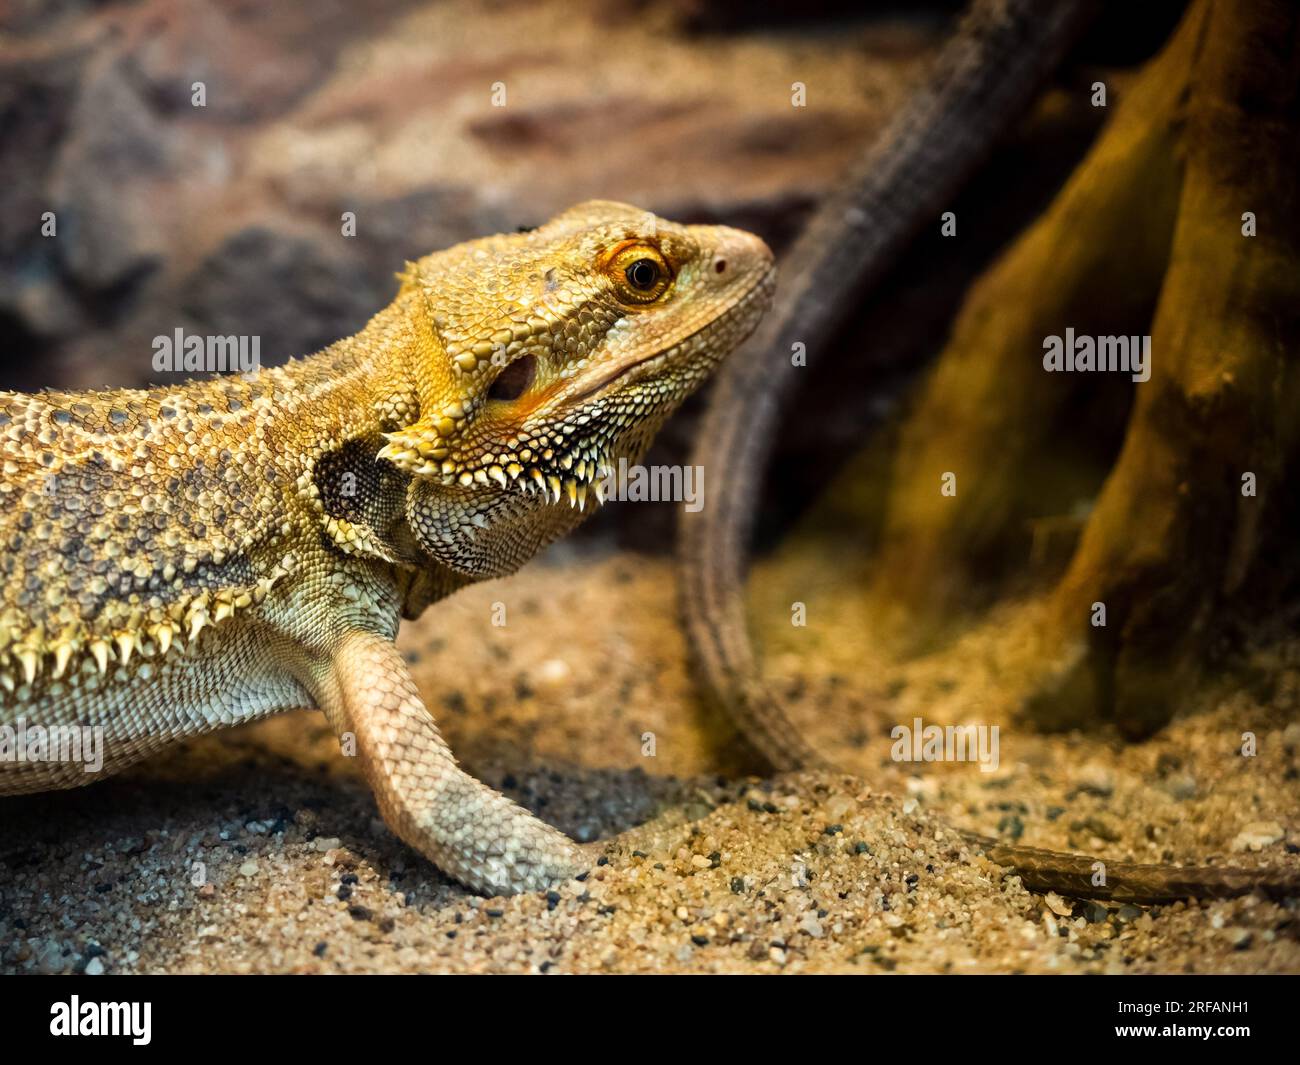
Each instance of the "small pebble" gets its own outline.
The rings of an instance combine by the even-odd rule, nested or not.
[[[1114,791],[1114,774],[1108,767],[1097,764],[1089,764],[1082,769],[1077,776],[1078,789],[1102,797],[1109,797]]]
[[[1285,837],[1285,831],[1277,821],[1256,821],[1244,826],[1232,842],[1232,848],[1234,852],[1251,851],[1259,851],[1280,841]]]
[[[1072,915],[1073,911],[1073,904],[1054,892],[1049,892],[1045,897],[1045,902],[1054,914],[1064,917],[1068,917]]]
[[[1105,922],[1109,916],[1109,909],[1104,905],[1094,900],[1088,900],[1083,905],[1083,918],[1090,924],[1094,924]]]

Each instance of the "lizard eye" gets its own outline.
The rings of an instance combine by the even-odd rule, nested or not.
[[[616,252],[605,268],[620,301],[626,304],[641,305],[652,303],[665,294],[672,280],[670,268],[657,249],[652,246],[640,243],[634,243]]]
[[[528,355],[517,359],[502,369],[490,386],[487,394],[489,399],[512,400],[519,398],[532,382],[536,372],[536,356]]]
[[[653,289],[659,278],[659,266],[653,260],[646,258],[636,260],[626,268],[625,275],[629,283],[635,288],[641,291],[649,291]]]

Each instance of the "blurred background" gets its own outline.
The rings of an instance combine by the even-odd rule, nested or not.
[[[680,221],[720,221],[758,231],[779,253],[849,159],[871,139],[925,69],[961,5],[944,3],[516,2],[475,3],[392,0],[267,5],[239,0],[146,0],[97,4],[74,0],[10,0],[0,12],[0,389],[139,387],[150,379],[151,338],[172,332],[259,335],[265,364],[312,352],[358,328],[391,297],[402,262],[464,239],[535,224],[582,198],[605,197],[631,202]],[[796,422],[778,459],[764,526],[775,530],[810,497],[941,340],[960,295],[984,263],[1048,198],[1093,138],[1103,115],[1074,91],[1051,94],[965,197],[962,241],[922,245],[846,331],[846,356],[807,374],[808,397],[821,416]],[[1117,79],[1160,46],[1183,4],[1163,1],[1104,12],[1061,77],[1071,89],[1102,71]],[[645,548],[669,542],[661,507],[629,533]],[[672,425],[657,453],[681,457],[698,402]],[[807,85],[807,107],[791,107],[793,82]],[[56,215],[57,238],[41,235],[46,211]],[[355,236],[342,235],[343,212],[355,214]],[[506,106],[492,105],[499,84]]]

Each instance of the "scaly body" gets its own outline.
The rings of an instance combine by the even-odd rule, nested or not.
[[[771,299],[773,260],[760,239],[722,227],[681,227],[625,205],[595,202],[576,207],[535,231],[471,242],[407,265],[398,296],[361,331],[314,356],[253,374],[148,390],[0,395],[0,726],[91,726],[103,729],[104,773],[87,774],[78,762],[0,760],[0,794],[77,786],[128,765],[177,740],[297,707],[319,707],[361,759],[381,811],[396,833],[451,874],[480,891],[507,892],[546,886],[584,866],[577,846],[456,767],[392,642],[400,622],[468,582],[510,573],[594,508],[606,470],[640,455],[663,420],[751,330]]]

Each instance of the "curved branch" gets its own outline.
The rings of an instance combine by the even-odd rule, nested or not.
[[[775,306],[743,351],[733,354],[716,384],[692,460],[708,469],[714,491],[708,507],[683,519],[680,593],[688,632],[707,694],[722,701],[751,743],[778,769],[822,762],[790,725],[780,705],[760,681],[744,613],[743,576],[757,490],[771,450],[781,403],[795,381],[788,355],[795,341],[816,352],[827,344],[861,292],[880,279],[921,227],[930,222],[986,157],[998,138],[1022,112],[1092,13],[1090,0],[975,0],[956,37],[944,48],[932,77],[850,169],[840,188],[822,204],[786,258]]]

